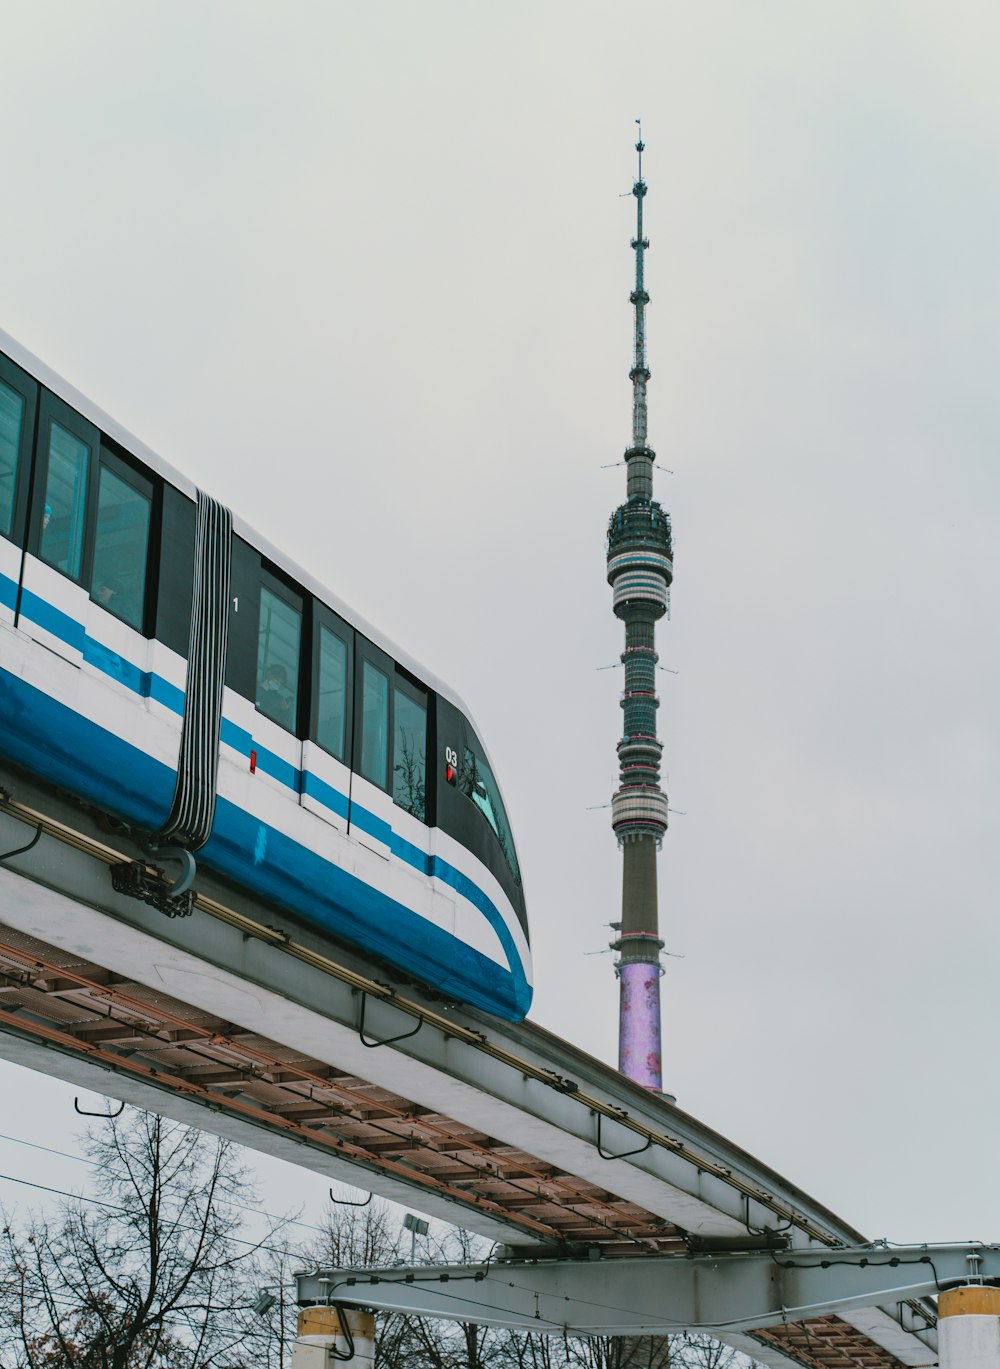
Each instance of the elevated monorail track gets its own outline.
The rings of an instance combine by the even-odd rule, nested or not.
[[[0,1054],[13,1061],[187,1122],[469,1228],[526,1256],[592,1253],[592,1257],[685,1255],[707,1249],[858,1246],[864,1237],[778,1175],[668,1102],[529,1022],[513,1025],[429,997],[417,987],[395,984],[277,912],[214,880],[199,878],[192,916],[177,920],[111,889],[110,867],[143,858],[126,836],[104,832],[87,809],[39,789],[15,773],[0,776]],[[925,1364],[932,1360],[933,1314],[919,1303],[902,1326],[895,1308],[760,1332],[751,1350],[759,1359],[827,1366]]]

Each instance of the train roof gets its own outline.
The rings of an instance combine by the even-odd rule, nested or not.
[[[234,512],[233,529],[304,589],[326,604],[405,669],[457,708],[473,727],[496,777],[496,771],[479,729],[466,703],[455,691],[407,653],[309,573],[247,524]],[[3,330],[0,330],[0,350],[119,445],[191,499],[195,499],[199,487]]]

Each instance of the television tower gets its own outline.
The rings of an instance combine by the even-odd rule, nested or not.
[[[629,298],[634,308],[634,354],[629,374],[633,389],[631,445],[625,453],[628,500],[613,512],[608,529],[607,578],[612,588],[614,612],[625,624],[623,712],[623,734],[617,748],[620,770],[620,784],[612,799],[612,826],[623,853],[623,898],[619,937],[611,946],[618,954],[615,967],[620,984],[619,1070],[648,1089],[661,1089],[660,953],[664,943],[659,937],[656,858],[668,823],[667,797],[660,787],[661,743],[656,736],[656,671],[655,624],[668,610],[673,571],[670,517],[652,497],[652,473],[655,454],[647,442],[647,383],[650,377],[646,356],[645,313],[649,298],[644,285],[644,255],[649,245],[643,234],[643,201],[648,189],[642,178],[643,141],[639,125],[638,176],[631,191],[636,200],[635,287]]]

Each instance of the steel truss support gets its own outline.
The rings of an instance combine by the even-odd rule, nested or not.
[[[563,1260],[388,1269],[327,1269],[296,1275],[299,1305],[349,1305],[531,1331],[602,1335],[663,1334],[676,1331],[738,1332],[856,1309],[901,1303],[969,1283],[1000,1284],[1000,1246],[972,1244],[890,1247],[884,1244],[838,1250],[585,1261]]]

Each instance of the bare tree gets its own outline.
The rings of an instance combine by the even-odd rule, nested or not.
[[[570,1337],[567,1346],[567,1364],[577,1369],[677,1369],[686,1363],[676,1344],[677,1338],[672,1336],[626,1336]]]
[[[672,1337],[685,1366],[689,1369],[738,1369],[738,1366],[752,1366],[757,1363],[744,1354],[704,1333],[685,1333]]]
[[[303,1258],[300,1252],[279,1243],[275,1246],[262,1247],[257,1258],[241,1271],[245,1290],[245,1303],[237,1310],[235,1319],[244,1329],[244,1356],[241,1363],[252,1364],[255,1369],[286,1369],[290,1362],[292,1345],[297,1331],[298,1309],[293,1293],[295,1271],[303,1269]],[[255,1305],[261,1293],[268,1293],[272,1296],[267,1306],[259,1307]]]
[[[511,1369],[565,1369],[569,1362],[569,1339],[563,1334],[548,1334],[505,1332],[502,1356],[500,1362]]]
[[[248,1339],[263,1348],[268,1328],[249,1320],[248,1293],[261,1278],[261,1244],[240,1239],[245,1209],[255,1196],[231,1144],[149,1114],[131,1112],[88,1133],[84,1145],[95,1166],[97,1199],[68,1201],[56,1221],[30,1218],[21,1230],[6,1217],[0,1241],[0,1363],[4,1369],[235,1369],[243,1369]]]

